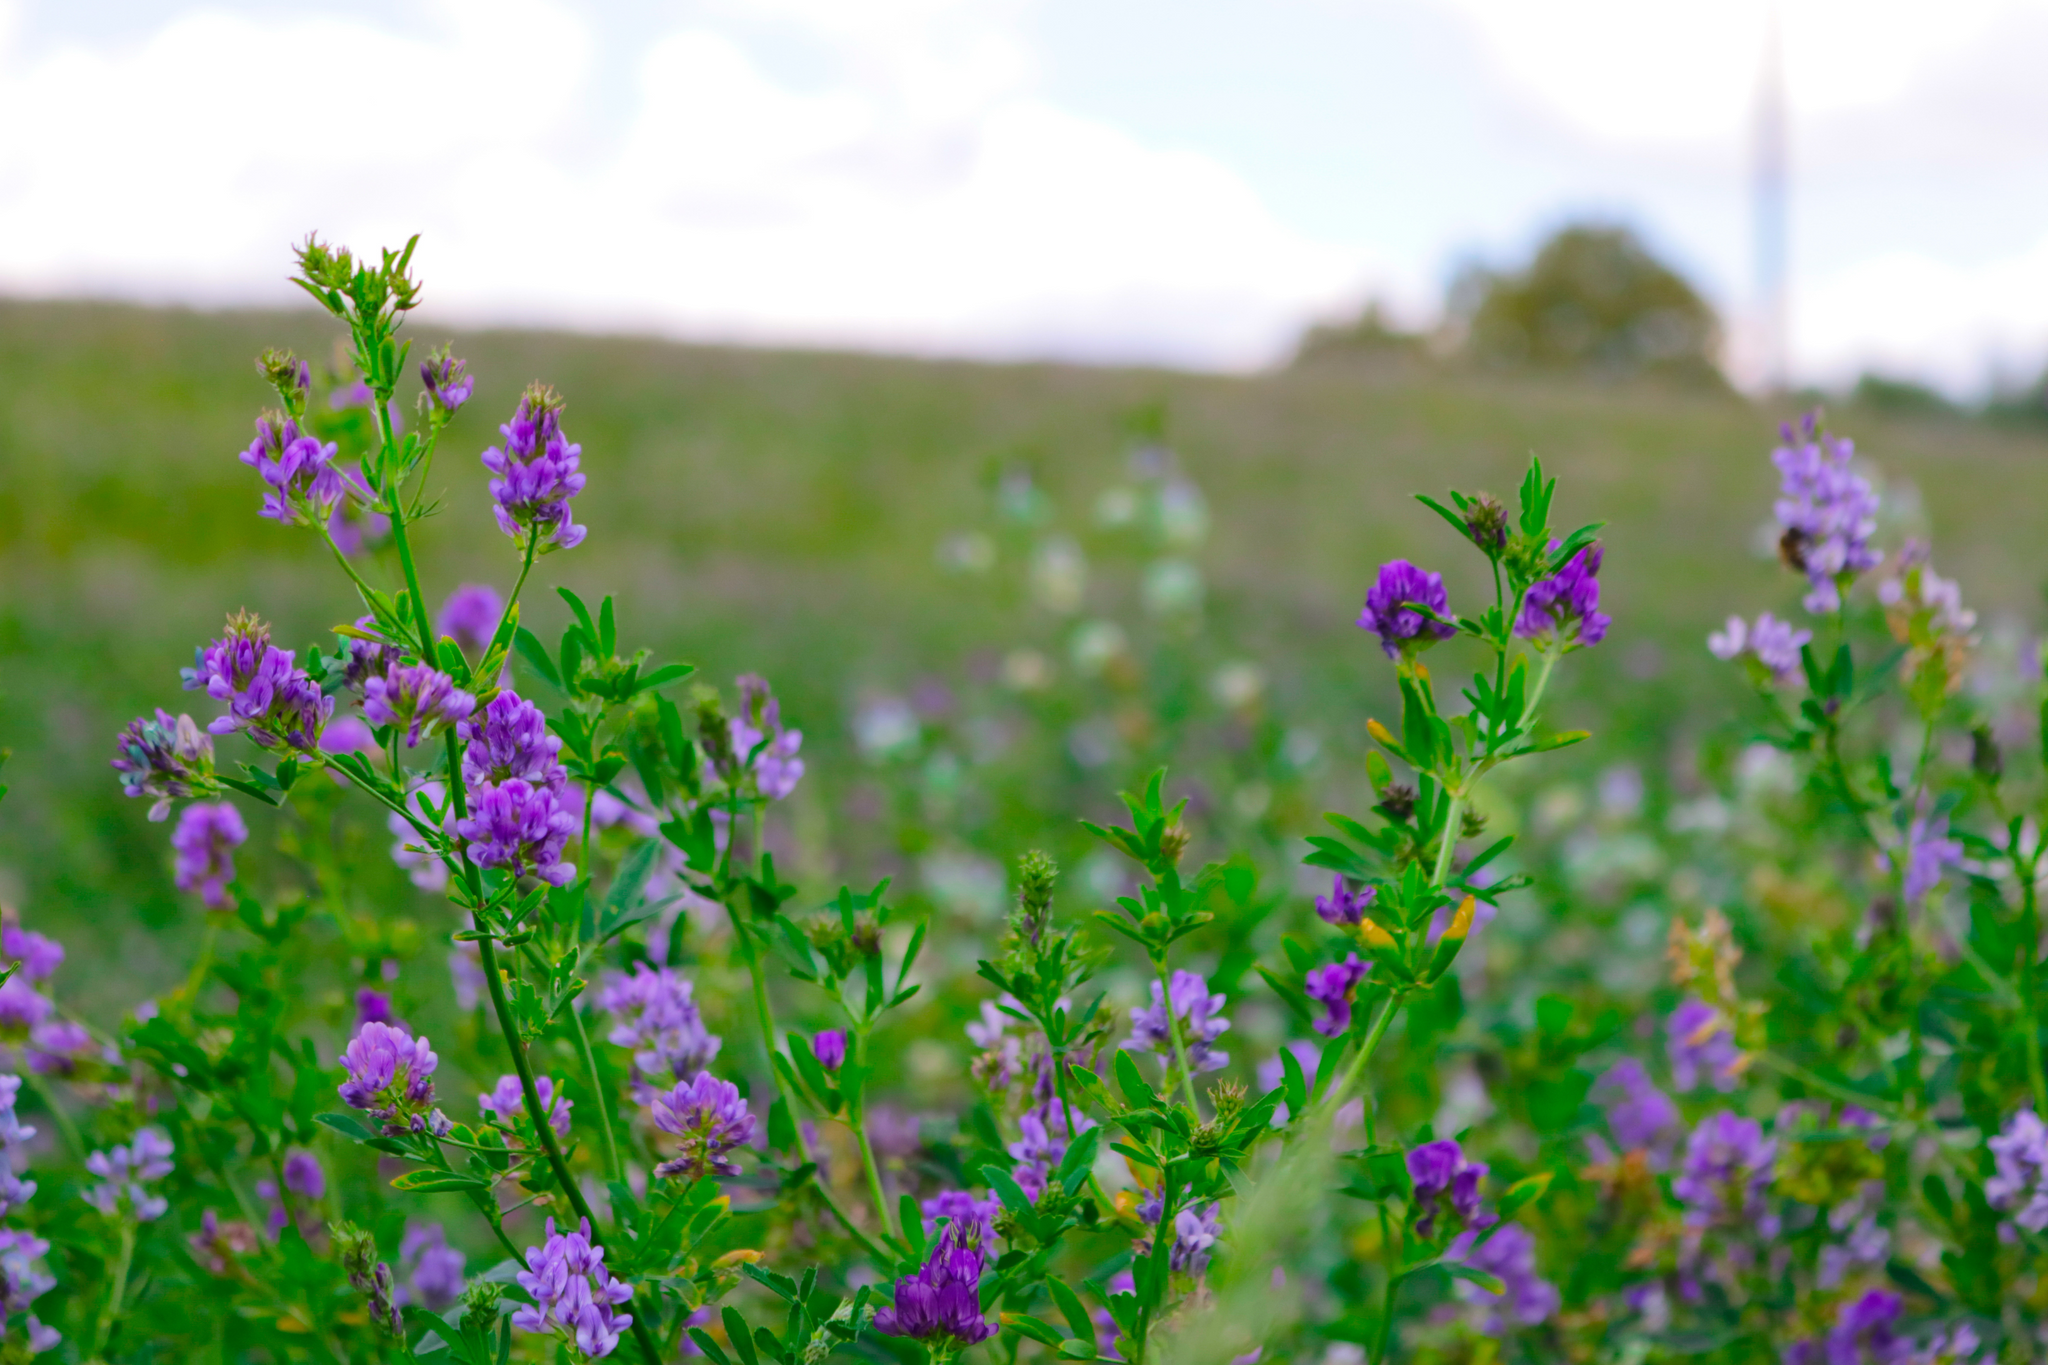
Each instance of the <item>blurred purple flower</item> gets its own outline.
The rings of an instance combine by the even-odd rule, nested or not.
[[[767,745],[752,759],[751,768],[757,790],[770,800],[782,800],[791,794],[805,772],[804,761],[797,757],[803,733],[782,727],[778,704],[765,678],[750,674],[741,676],[736,680],[741,696],[741,715],[729,721],[734,753],[743,763],[765,739]]]
[[[503,614],[504,604],[496,590],[486,584],[465,584],[456,588],[444,602],[437,623],[438,634],[451,639],[469,655],[480,655],[493,639]]]
[[[1176,971],[1171,978],[1171,1016],[1168,1011],[1167,994],[1158,981],[1151,982],[1152,1006],[1131,1010],[1132,1035],[1122,1046],[1157,1054],[1170,1066],[1177,1063],[1173,1038],[1173,1021],[1178,1021],[1190,1069],[1197,1074],[1227,1067],[1230,1054],[1212,1048],[1213,1041],[1231,1026],[1220,1014],[1227,997],[1210,993],[1205,978],[1189,971]]]
[[[817,1062],[826,1072],[836,1072],[844,1062],[847,1054],[847,1035],[843,1030],[829,1029],[818,1032],[812,1039],[812,1051]]]
[[[1703,1078],[1724,1094],[1733,1090],[1742,1069],[1743,1056],[1719,1011],[1697,998],[1688,998],[1667,1019],[1668,1051],[1674,1086],[1683,1093],[1697,1088]]]
[[[1463,1233],[1447,1251],[1444,1260],[1489,1273],[1501,1280],[1504,1293],[1495,1294],[1467,1281],[1457,1281],[1457,1293],[1482,1305],[1486,1311],[1481,1330],[1498,1337],[1513,1327],[1535,1326],[1545,1321],[1561,1307],[1561,1295],[1555,1286],[1538,1275],[1535,1258],[1535,1239],[1521,1224],[1508,1224],[1480,1242],[1475,1232]]]
[[[1345,961],[1311,969],[1306,975],[1305,992],[1310,999],[1325,1006],[1326,1016],[1313,1022],[1312,1029],[1325,1038],[1336,1038],[1350,1028],[1353,1015],[1352,994],[1371,970],[1371,964],[1362,962],[1355,952],[1349,954]]]
[[[1806,413],[1797,432],[1788,422],[1781,429],[1783,442],[1771,455],[1782,476],[1781,496],[1774,508],[1783,532],[1779,548],[1787,565],[1807,575],[1811,588],[1803,604],[1816,614],[1834,611],[1840,604],[1840,589],[1857,575],[1878,567],[1882,557],[1869,543],[1876,530],[1879,501],[1867,480],[1852,471],[1853,442],[1820,431],[1818,410]]]
[[[444,1228],[440,1223],[409,1224],[400,1243],[400,1266],[408,1281],[395,1296],[400,1305],[415,1304],[433,1313],[444,1313],[458,1302],[465,1286],[466,1258],[460,1250],[448,1245]]]
[[[197,891],[206,905],[216,910],[228,907],[227,885],[236,877],[231,851],[247,840],[248,831],[237,811],[228,803],[196,803],[185,808],[170,839],[175,855],[174,869],[176,886],[182,891]]]
[[[1709,635],[1708,648],[1715,657],[1730,661],[1750,654],[1770,673],[1774,681],[1783,682],[1801,667],[1801,649],[1812,640],[1812,631],[1797,628],[1765,611],[1751,627],[1739,616],[1729,616],[1724,630]]]
[[[6,924],[0,931],[0,949],[8,959],[21,962],[21,975],[34,982],[44,981],[52,976],[66,956],[62,945],[40,933],[25,930],[14,924]]]
[[[479,1107],[509,1127],[524,1113],[523,1092],[518,1074],[501,1075],[491,1091],[479,1096]],[[571,1131],[573,1102],[560,1092],[550,1076],[535,1076],[536,1094],[551,1127],[558,1137],[566,1139]]]
[[[1995,1174],[1984,1183],[1985,1197],[1993,1208],[2012,1214],[2014,1223],[2034,1234],[2048,1228],[2048,1127],[2030,1108],[2017,1111],[2000,1134],[1989,1139],[1987,1145],[1994,1161]]]
[[[1639,1060],[1625,1057],[1599,1076],[1592,1091],[1605,1110],[1610,1130],[1623,1150],[1643,1150],[1656,1148],[1664,1136],[1678,1129],[1682,1119],[1675,1103],[1656,1086]]]
[[[138,1222],[152,1221],[168,1210],[168,1199],[147,1188],[147,1183],[159,1180],[173,1172],[174,1148],[169,1138],[157,1128],[139,1129],[126,1147],[118,1145],[91,1153],[84,1162],[88,1172],[101,1178],[102,1183],[82,1191],[82,1198],[110,1219],[125,1214]]]
[[[1745,1221],[1766,1237],[1775,1235],[1777,1223],[1763,1199],[1773,1176],[1776,1143],[1765,1138],[1758,1122],[1720,1110],[1700,1122],[1690,1135],[1678,1176],[1672,1181],[1672,1192],[1687,1208],[1684,1221],[1695,1227],[1721,1222]]]
[[[1910,903],[1920,901],[1943,880],[1946,868],[1961,865],[1964,849],[1961,841],[1947,837],[1949,819],[1944,815],[1929,819],[1923,813],[1912,821],[1906,836],[1907,855],[1903,879],[1903,896]]]
[[[613,1045],[635,1049],[636,1098],[648,1103],[653,1092],[641,1093],[649,1082],[677,1083],[702,1071],[718,1056],[722,1040],[707,1031],[693,996],[693,985],[685,976],[667,967],[654,968],[645,962],[636,963],[632,975],[611,974],[605,978],[596,998],[597,1006],[611,1014],[615,1024],[607,1038]]]
[[[1459,1143],[1453,1139],[1439,1139],[1410,1150],[1405,1159],[1413,1188],[1416,1213],[1415,1230],[1420,1237],[1431,1238],[1438,1218],[1448,1209],[1455,1230],[1462,1231],[1466,1226],[1487,1227],[1495,1220],[1481,1210],[1478,1186],[1490,1167],[1485,1164],[1466,1160]]]

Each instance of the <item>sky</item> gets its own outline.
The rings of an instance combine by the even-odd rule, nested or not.
[[[1380,301],[1415,326],[1433,321],[1447,280],[1468,262],[1511,268],[1559,223],[1591,217],[1631,225],[1697,283],[1729,320],[1734,371],[1754,373],[1757,308],[1750,183],[1758,91],[1772,24],[1780,35],[1790,133],[1790,357],[1795,379],[1837,385],[1870,368],[1968,394],[2034,378],[2048,348],[2048,0],[1059,0],[0,0],[0,292],[214,305],[290,305],[285,245],[312,230],[361,250],[418,233],[431,317],[454,323],[542,324],[749,343],[849,346],[924,354],[1154,363],[1242,371],[1283,360],[1303,327]]]

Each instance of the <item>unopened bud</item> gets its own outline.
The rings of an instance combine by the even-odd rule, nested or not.
[[[721,699],[715,689],[705,687],[697,690],[693,698],[699,742],[714,770],[722,777],[729,779],[737,770],[737,762],[733,747],[730,728],[723,713]]]
[[[1465,523],[1468,534],[1476,545],[1490,555],[1498,554],[1506,545],[1508,536],[1507,514],[1501,503],[1490,495],[1481,492],[1466,509]]]
[[[1191,834],[1183,824],[1177,822],[1165,830],[1160,837],[1160,848],[1162,857],[1170,864],[1177,865],[1191,840]]]
[[[1237,1081],[1223,1081],[1211,1086],[1208,1093],[1218,1121],[1227,1121],[1242,1110],[1247,1093],[1245,1085]]]
[[[1989,725],[1978,725],[1972,733],[1971,767],[1976,774],[1990,784],[1996,785],[2002,776],[2002,755]]]
[[[1417,799],[1417,791],[1411,784],[1393,783],[1388,786],[1382,796],[1380,807],[1389,820],[1403,823],[1413,815]]]

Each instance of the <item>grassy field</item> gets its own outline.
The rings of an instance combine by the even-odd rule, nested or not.
[[[1450,565],[1454,606],[1477,591],[1445,529],[1408,495],[1453,486],[1509,492],[1532,452],[1564,479],[1563,520],[1609,520],[1604,603],[1618,625],[1575,683],[1566,707],[1632,750],[1683,757],[1738,698],[1732,679],[1701,665],[1703,636],[1726,614],[1794,601],[1783,573],[1753,547],[1776,483],[1766,456],[1781,412],[1714,395],[1320,369],[1247,378],[713,349],[642,340],[495,332],[455,338],[480,383],[433,475],[448,493],[423,566],[437,596],[459,580],[510,581],[517,564],[489,517],[476,459],[527,379],[546,378],[564,393],[590,482],[577,504],[589,542],[537,569],[536,582],[618,594],[626,634],[723,682],[748,669],[774,678],[813,766],[792,818],[834,854],[804,867],[808,881],[867,878],[901,854],[846,834],[848,808],[873,776],[851,744],[857,699],[972,673],[977,658],[1037,639],[1052,649],[1064,627],[1000,584],[941,573],[935,552],[951,533],[985,524],[999,474],[1022,467],[1078,527],[1101,490],[1124,479],[1134,414],[1157,406],[1183,466],[1205,493],[1215,529],[1198,555],[1209,590],[1196,656],[1258,662],[1278,713],[1315,719],[1337,760],[1326,783],[1341,787],[1387,679],[1368,638],[1350,625],[1374,566],[1396,555]],[[161,978],[183,923],[166,876],[163,832],[120,796],[105,763],[118,726],[152,705],[180,706],[176,670],[235,606],[258,610],[297,643],[352,615],[339,577],[305,533],[258,520],[255,476],[234,458],[265,395],[249,359],[270,343],[325,357],[329,335],[310,315],[205,315],[92,305],[0,304],[0,742],[16,750],[0,820],[0,893],[70,939],[82,964],[118,962],[127,977]],[[2038,510],[2048,496],[2048,437],[1936,417],[1908,421],[1847,409],[1832,415],[1889,481],[1890,505],[1935,534],[1936,561],[1990,621],[2033,629],[2041,617]],[[1087,613],[1133,614],[1133,573],[1088,543],[1104,571],[1091,577]],[[1100,796],[1134,775],[1116,765],[1082,774],[1055,748],[1022,758]],[[559,602],[541,594],[529,621],[558,624]],[[1597,766],[1618,749],[1596,744],[1575,761]]]

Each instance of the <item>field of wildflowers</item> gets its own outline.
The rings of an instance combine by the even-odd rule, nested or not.
[[[76,1008],[64,944],[23,904],[0,927],[0,1022],[14,1067],[0,1078],[0,1303],[9,1358],[509,1361],[705,1357],[719,1365],[864,1360],[1961,1362],[2036,1360],[2043,1348],[2048,1126],[2037,997],[2044,697],[2038,650],[1992,639],[1921,540],[1890,536],[1884,498],[1849,441],[1810,414],[1767,443],[1781,600],[1743,601],[1679,669],[1726,671],[1752,698],[1698,747],[1682,798],[1651,824],[1639,766],[1608,765],[1590,796],[1542,776],[1597,738],[1553,719],[1561,689],[1620,626],[1604,510],[1531,461],[1512,497],[1426,489],[1412,510],[1430,552],[1377,556],[1348,647],[1380,674],[1355,717],[1289,713],[1267,671],[1199,629],[1210,505],[1151,424],[1091,515],[1128,544],[1131,614],[1074,617],[1089,566],[1054,500],[1020,469],[993,480],[991,519],[943,542],[940,568],[1036,603],[1069,624],[853,711],[860,835],[823,849],[797,803],[812,755],[785,691],[753,672],[721,685],[642,647],[615,599],[554,586],[585,545],[583,455],[564,396],[535,383],[491,435],[463,359],[410,351],[411,249],[360,258],[309,239],[296,279],[346,336],[332,367],[271,350],[258,363],[276,399],[244,452],[248,515],[280,524],[329,576],[330,632],[295,649],[243,602],[113,750],[114,782],[146,812],[195,949],[164,988],[108,1011]],[[501,558],[432,583],[431,537],[470,520],[492,528]],[[448,465],[479,456],[484,497],[447,496]],[[1333,785],[1358,794],[1349,811],[1302,813]],[[546,639],[529,624],[552,597],[566,626]],[[1371,740],[1354,755],[1323,738],[1348,726]],[[1096,784],[1134,773],[1113,814]]]

